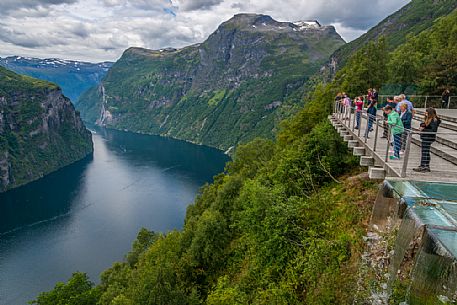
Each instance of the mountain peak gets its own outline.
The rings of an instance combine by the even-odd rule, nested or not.
[[[222,24],[221,24],[220,28],[226,28],[248,29],[252,31],[263,31],[268,30],[298,32],[304,31],[305,32],[320,30],[328,30],[332,26],[323,26],[316,20],[302,20],[294,22],[284,22],[278,21],[267,15],[259,14],[243,13],[235,15],[230,19]]]

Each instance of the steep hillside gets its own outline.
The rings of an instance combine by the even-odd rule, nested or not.
[[[41,177],[61,167],[81,159],[92,152],[92,144],[90,132],[86,130],[78,114],[69,100],[63,96],[59,88],[54,84],[20,75],[0,67],[0,192],[16,187]]]
[[[94,86],[98,85],[109,69],[112,65],[112,62],[93,63],[55,59],[48,59],[28,58],[16,56],[0,58],[0,65],[17,73],[22,74],[56,83],[61,87],[64,95],[70,98],[73,103],[76,103],[83,92]]]
[[[365,34],[340,48],[332,55],[331,64],[333,69],[343,67],[351,55],[369,42],[377,40],[382,36],[385,36],[388,49],[391,51],[406,41],[408,35],[414,36],[431,26],[437,18],[447,15],[457,8],[457,2],[454,0],[412,0],[411,2],[393,14],[386,18],[377,25],[371,29]]]
[[[419,69],[413,81],[430,85],[429,79],[440,80],[439,84],[455,84],[457,49],[457,11],[435,22],[433,26],[416,37],[411,38],[393,53],[389,51],[384,40],[370,42],[354,53],[332,82],[318,85],[308,103],[289,120],[284,121],[275,142],[259,139],[238,147],[233,161],[226,166],[226,173],[218,176],[213,184],[204,187],[192,206],[188,208],[184,230],[163,235],[141,230],[124,262],[117,263],[101,275],[101,284],[94,286],[83,273],[76,273],[67,284],[59,283],[54,290],[39,295],[34,304],[45,305],[73,300],[87,304],[330,304],[370,304],[378,301],[379,277],[366,277],[366,256],[362,243],[374,199],[378,189],[377,183],[362,176],[348,177],[357,172],[357,164],[338,134],[328,122],[335,93],[345,90],[353,95],[362,94],[370,84],[381,86],[393,76],[382,72],[411,63]],[[382,287],[381,292],[391,291],[393,296],[388,304],[404,304],[410,293],[397,287]],[[445,71],[446,75],[436,75],[436,71]],[[375,264],[384,266],[382,258]],[[367,63],[372,63],[367,72]],[[431,304],[423,301],[416,304]]]
[[[246,142],[257,136],[272,138],[278,122],[295,107],[300,104],[300,97],[293,94],[309,77],[319,69],[333,51],[344,43],[333,27],[322,27],[317,23],[296,23],[278,22],[265,15],[240,14],[220,26],[204,43],[177,50],[169,49],[154,51],[135,48],[128,49],[109,72],[98,88],[93,88],[82,96],[78,107],[84,119],[114,128],[163,135],[226,149],[241,142]]]

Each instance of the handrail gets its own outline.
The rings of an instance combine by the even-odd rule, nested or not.
[[[442,96],[436,95],[407,95],[408,99],[416,103],[415,108],[423,108],[434,107],[443,109]],[[450,96],[447,105],[443,108],[450,109],[457,109],[457,96],[454,95]],[[383,94],[378,96],[378,102],[384,101],[389,97],[393,97],[398,94],[389,95]],[[364,95],[365,99],[368,96]]]

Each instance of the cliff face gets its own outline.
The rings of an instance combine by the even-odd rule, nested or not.
[[[83,158],[93,151],[91,135],[82,122],[79,115],[75,110],[69,99],[63,96],[60,89],[56,85],[28,77],[19,75],[0,67],[0,191],[4,191],[24,184],[39,178],[59,168]]]
[[[98,88],[91,89],[82,96],[77,107],[85,120],[114,128],[163,135],[226,149],[241,142],[246,142],[257,136],[272,138],[278,122],[293,111],[301,102],[301,96],[296,90],[327,60],[331,53],[345,43],[332,27],[322,27],[317,22],[301,23],[278,22],[266,15],[241,14],[224,23],[203,43],[180,49],[149,50],[136,48],[128,49],[108,73]]]

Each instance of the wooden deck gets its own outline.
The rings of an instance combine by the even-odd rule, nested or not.
[[[430,164],[431,172],[423,173],[414,172],[412,168],[419,167],[421,155],[420,139],[419,134],[414,134],[410,147],[409,155],[406,167],[404,155],[401,155],[401,160],[390,160],[389,157],[393,153],[393,149],[388,143],[387,139],[381,137],[383,134],[383,129],[381,121],[378,122],[378,127],[373,123],[373,130],[367,139],[364,138],[367,122],[366,117],[361,120],[361,126],[360,131],[354,128],[354,113],[351,113],[351,120],[344,120],[341,115],[335,114],[329,117],[330,120],[344,138],[350,148],[354,150],[354,154],[361,156],[361,165],[369,166],[370,177],[375,178],[399,178],[412,180],[446,182],[457,182],[457,110],[442,109],[438,109],[438,114],[446,116],[447,120],[443,119],[443,123],[438,132],[438,139],[432,146],[431,164]],[[423,109],[417,109],[418,113],[413,123],[413,129],[419,127],[421,116]],[[402,169],[406,168],[405,175],[402,175]],[[377,137],[375,137],[376,133],[376,128],[378,128]],[[381,111],[378,115],[382,116]],[[450,128],[442,127],[446,126]]]

